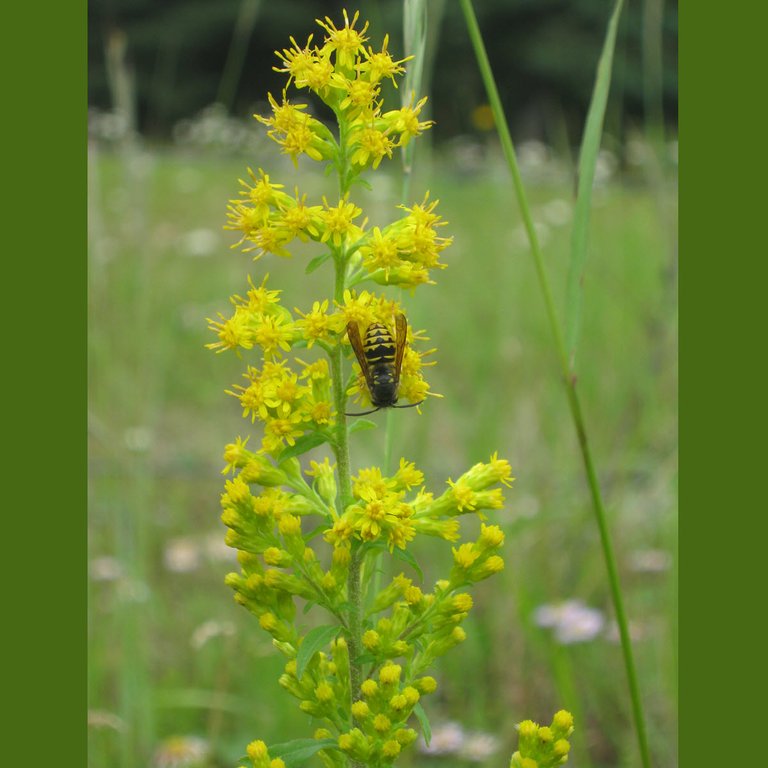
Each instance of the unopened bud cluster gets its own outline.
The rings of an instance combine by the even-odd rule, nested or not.
[[[568,739],[574,730],[573,717],[567,710],[560,710],[554,716],[550,726],[541,726],[530,720],[526,720],[518,724],[519,749],[513,754],[510,764],[510,768],[554,768],[567,762],[570,746]]]

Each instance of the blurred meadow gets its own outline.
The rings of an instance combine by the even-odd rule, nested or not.
[[[246,293],[248,274],[258,284],[266,273],[287,307],[305,307],[333,290],[331,272],[303,273],[314,244],[303,245],[291,259],[253,259],[230,247],[238,237],[222,229],[226,209],[249,165],[315,198],[336,188],[308,161],[294,168],[246,111],[210,107],[178,120],[164,138],[142,130],[130,104],[135,83],[116,55],[112,76],[112,109],[93,107],[89,128],[89,766],[231,766],[257,736],[269,744],[311,734],[309,720],[276,682],[284,663],[254,618],[235,603],[222,578],[237,566],[219,521],[223,446],[257,431],[225,390],[239,382],[244,362],[203,348],[214,339],[205,320],[229,311],[229,295]],[[477,111],[473,130],[418,144],[410,198],[436,197],[454,243],[442,256],[448,267],[416,297],[402,296],[412,327],[426,330],[438,364],[426,372],[433,391],[443,394],[422,408],[373,415],[379,428],[352,435],[352,471],[383,461],[385,427],[390,421],[395,461],[402,455],[424,470],[427,486],[435,488],[496,451],[511,462],[515,479],[504,510],[491,516],[506,532],[504,572],[477,587],[466,641],[443,659],[437,670],[439,692],[425,704],[433,729],[432,743],[404,754],[397,765],[442,767],[507,765],[516,741],[515,724],[526,717],[545,722],[562,706],[574,712],[577,725],[569,766],[601,768],[639,766],[624,670],[603,560],[578,447],[522,222],[498,141]],[[672,128],[624,125],[614,116],[600,150],[590,223],[579,366],[579,388],[617,556],[654,764],[676,766],[677,690],[677,147]],[[562,321],[574,202],[574,147],[530,133],[515,145]],[[397,157],[354,193],[374,225],[387,222],[401,201],[402,175]],[[450,567],[451,545],[435,539],[417,547],[427,585]],[[370,30],[378,42],[387,28]]]

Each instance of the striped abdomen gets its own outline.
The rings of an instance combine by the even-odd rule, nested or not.
[[[369,366],[373,367],[382,363],[389,364],[393,364],[395,357],[395,342],[389,330],[382,323],[373,323],[368,326],[363,344],[365,356]]]
[[[370,377],[369,386],[371,398],[374,405],[384,407],[392,406],[397,400],[397,385],[395,367],[396,346],[394,338],[386,326],[380,323],[372,323],[367,329],[363,343],[364,354],[369,367],[369,373]]]

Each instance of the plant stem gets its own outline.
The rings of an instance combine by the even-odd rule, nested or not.
[[[334,446],[339,484],[341,515],[352,500],[348,431],[345,414],[346,400],[345,384],[342,375],[342,347],[339,343],[332,351],[331,360],[334,404],[337,415],[336,440]],[[354,701],[361,684],[362,667],[359,661],[362,646],[361,575],[361,559],[359,547],[353,545],[347,583],[348,621],[346,629],[349,657],[350,707]],[[345,285],[346,261],[342,253],[334,256],[336,274],[334,295],[337,302],[342,302]],[[361,764],[350,759],[350,768],[358,768]]]
[[[361,557],[360,547],[353,544],[347,582],[348,621],[346,629],[349,658],[350,711],[362,683],[362,666],[359,660],[362,652],[362,628]],[[351,478],[349,451],[349,435],[345,413],[346,401],[346,388],[342,373],[342,344],[337,344],[332,351],[331,360],[334,404],[337,418],[336,440],[334,450],[336,458],[340,499],[340,515],[352,503]],[[340,117],[339,156],[337,167],[339,178],[339,193],[342,200],[348,192],[350,184],[348,159],[346,153],[346,122]],[[334,299],[338,304],[343,305],[347,274],[348,249],[342,246],[334,255],[335,274]],[[349,768],[363,768],[362,764],[350,758]]]
[[[352,501],[348,433],[345,413],[346,401],[346,394],[342,371],[342,347],[339,343],[331,352],[331,365],[333,394],[337,420],[334,450],[336,458],[340,493],[340,506],[339,513],[343,514],[344,510]],[[336,261],[336,286],[334,295],[337,302],[343,302],[345,265],[339,257]]]
[[[350,686],[351,700],[354,701],[356,695],[360,688],[362,673],[362,666],[358,660],[362,652],[361,570],[361,547],[353,547],[349,569],[348,584],[348,597],[349,609],[348,613],[350,676]]]
[[[650,759],[643,711],[617,567],[598,480],[590,450],[587,434],[576,386],[576,377],[572,374],[550,287],[544,268],[542,255],[520,173],[513,144],[483,41],[470,0],[460,0],[462,9],[492,110],[503,150],[513,181],[521,214],[530,244],[535,267],[567,394],[570,411],[577,434],[591,496],[595,518],[599,531],[622,648],[640,754],[644,768],[650,768]]]

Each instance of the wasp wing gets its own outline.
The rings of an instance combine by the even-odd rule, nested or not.
[[[395,319],[396,325],[396,336],[395,340],[396,346],[394,366],[394,373],[395,387],[399,384],[401,370],[404,354],[407,338],[407,322],[404,314],[398,313]]]
[[[347,325],[347,334],[351,345],[364,376],[370,392],[372,386],[368,362],[365,353],[362,341],[357,323],[350,321]]]

